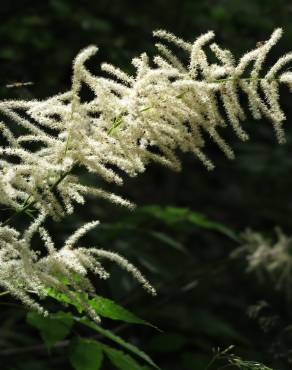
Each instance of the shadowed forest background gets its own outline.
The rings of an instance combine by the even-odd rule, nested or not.
[[[271,124],[264,120],[255,121],[249,116],[244,126],[250,135],[250,140],[242,144],[230,129],[227,137],[236,154],[236,159],[230,162],[211,142],[206,151],[217,167],[211,173],[194,157],[181,154],[184,169],[178,174],[151,163],[145,173],[134,179],[126,179],[123,188],[103,185],[136,203],[138,207],[134,213],[95,199],[60,223],[52,225],[55,240],[61,242],[74,230],[75,226],[97,218],[102,224],[86,238],[89,244],[116,251],[124,255],[143,271],[158,291],[158,297],[150,298],[126,274],[112,266],[112,277],[105,283],[98,282],[97,292],[121,304],[163,331],[159,332],[150,327],[122,324],[104,319],[102,324],[148,352],[163,370],[204,370],[212,357],[212,348],[224,348],[235,344],[234,352],[246,359],[262,362],[276,370],[290,369],[292,365],[291,296],[285,291],[277,291],[266,276],[262,278],[246,273],[245,261],[230,259],[229,254],[239,245],[234,237],[249,227],[273,237],[275,226],[280,226],[288,235],[292,233],[291,217],[292,213],[292,152],[292,95],[284,88],[280,100],[287,117],[286,126],[287,141],[285,145],[277,145]],[[130,59],[144,52],[155,54],[152,30],[165,29],[189,41],[209,30],[215,30],[217,43],[229,49],[238,57],[268,37],[276,27],[284,28],[284,36],[268,58],[270,65],[281,55],[292,50],[292,2],[279,0],[204,0],[108,1],[78,0],[50,0],[46,1],[22,0],[1,3],[0,44],[0,99],[17,98],[40,99],[69,89],[71,82],[72,61],[80,49],[92,44],[99,46],[99,54],[90,61],[91,70],[98,74],[100,63],[107,61],[130,73],[134,70]],[[37,331],[26,322],[26,309],[17,301],[5,295],[0,297],[0,368],[4,370],[35,370],[70,369],[67,353],[66,343],[47,351]],[[34,83],[30,86],[9,89],[5,86],[18,81]],[[257,317],[249,314],[254,305],[262,307]],[[111,364],[106,362],[102,369],[112,369]]]

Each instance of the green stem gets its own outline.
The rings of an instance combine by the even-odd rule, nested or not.
[[[119,116],[115,118],[114,119],[112,125],[109,129],[108,131],[108,135],[111,135],[114,130],[123,122],[122,117],[123,116]]]

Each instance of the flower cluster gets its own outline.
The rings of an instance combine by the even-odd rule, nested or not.
[[[36,207],[57,219],[73,211],[73,202],[84,203],[84,194],[92,194],[131,207],[131,203],[102,189],[89,187],[80,184],[79,179],[71,174],[74,167],[82,166],[107,181],[122,185],[121,171],[132,177],[142,172],[149,161],[156,161],[178,171],[182,165],[176,155],[177,149],[195,154],[210,170],[214,166],[202,151],[205,144],[204,131],[212,138],[229,158],[233,158],[235,154],[219,133],[220,129],[230,124],[238,136],[245,141],[248,137],[240,122],[244,120],[245,114],[241,105],[239,92],[247,94],[250,110],[255,119],[265,116],[272,121],[279,142],[285,142],[282,126],[285,116],[280,107],[278,92],[280,83],[292,84],[292,73],[287,71],[279,75],[282,69],[292,58],[292,53],[287,54],[278,60],[264,76],[260,75],[267,54],[283,33],[278,28],[265,43],[246,54],[236,63],[230,51],[220,48],[215,42],[209,46],[218,61],[210,64],[204,47],[215,37],[212,31],[199,37],[192,43],[186,42],[165,31],[155,31],[153,35],[183,49],[188,54],[188,63],[183,63],[162,43],[157,44],[159,54],[151,60],[145,53],[131,61],[136,69],[135,75],[129,76],[118,68],[106,63],[101,65],[101,69],[114,77],[108,78],[93,75],[85,66],[86,61],[97,52],[97,48],[92,46],[80,52],[74,62],[71,91],[40,101],[0,101],[0,113],[8,120],[0,126],[7,145],[0,147],[0,203],[15,209],[21,207],[28,197]],[[93,94],[91,101],[82,101],[81,90],[85,84]],[[21,126],[25,133],[16,138],[11,129],[11,121]],[[28,150],[29,142],[35,142],[36,150]]]
[[[284,234],[281,229],[276,228],[277,240],[275,241],[266,237],[259,233],[248,229],[243,235],[244,244],[232,253],[232,257],[244,256],[247,263],[247,272],[252,272],[257,274],[260,279],[269,276],[275,284],[276,289],[285,290],[289,296],[291,295],[292,269],[292,237]]]
[[[93,45],[80,52],[73,64],[72,88],[68,91],[41,101],[8,100],[0,102],[2,145],[0,149],[0,204],[18,213],[29,212],[33,206],[40,214],[23,236],[8,226],[14,215],[0,224],[1,284],[24,301],[31,302],[27,292],[31,290],[41,295],[44,285],[56,285],[54,274],[59,270],[69,277],[69,272],[76,271],[83,276],[89,268],[103,278],[107,275],[95,258],[104,256],[122,265],[143,282],[143,277],[120,256],[94,248],[86,249],[82,248],[72,249],[68,243],[59,250],[55,249],[43,224],[47,216],[57,220],[74,211],[74,203],[85,203],[85,195],[93,195],[130,208],[133,204],[119,196],[98,187],[84,185],[74,173],[77,167],[83,168],[108,182],[123,185],[123,174],[134,176],[144,171],[149,161],[155,161],[174,170],[180,170],[181,164],[176,151],[191,152],[209,169],[214,168],[213,164],[203,151],[207,134],[222,150],[229,159],[234,157],[233,151],[220,134],[221,129],[230,125],[241,140],[248,140],[248,135],[240,125],[246,116],[240,100],[242,93],[248,97],[249,109],[255,120],[265,116],[272,122],[278,141],[282,144],[285,140],[282,126],[285,116],[279,104],[279,87],[282,82],[292,87],[292,73],[281,69],[292,60],[292,53],[284,54],[264,75],[262,71],[267,54],[280,38],[283,30],[277,28],[268,40],[236,61],[231,52],[211,42],[214,32],[203,34],[192,43],[184,41],[165,31],[156,31],[153,35],[163,41],[156,44],[159,53],[151,59],[146,53],[131,60],[136,72],[131,76],[107,63],[101,65],[102,71],[111,77],[96,76],[86,67],[86,63],[98,50]],[[48,252],[47,257],[40,258],[30,247],[31,235],[38,231],[45,242]],[[187,55],[186,61],[181,61],[170,48],[171,43],[173,47],[182,49]],[[91,99],[84,99],[82,91],[85,85],[91,92]],[[208,56],[211,51],[217,62],[210,62]],[[84,287],[89,285],[89,280],[82,280]]]
[[[82,297],[82,293],[87,292],[93,294],[95,290],[87,275],[90,270],[101,279],[107,279],[109,275],[100,262],[101,259],[107,259],[116,263],[134,277],[150,294],[155,295],[155,290],[135,266],[130,263],[124,258],[116,253],[94,247],[76,247],[76,244],[83,235],[98,225],[97,221],[86,224],[72,234],[60,249],[56,248],[50,236],[45,228],[41,226],[44,220],[44,214],[39,215],[22,236],[13,228],[6,226],[0,228],[0,261],[1,265],[0,274],[1,286],[28,306],[44,314],[48,314],[37,301],[34,296],[45,297],[49,288],[53,288],[55,291],[66,295],[68,299],[79,304],[89,316],[99,322],[99,318]],[[30,244],[33,237],[38,231],[47,252],[43,256],[37,251],[32,250]]]

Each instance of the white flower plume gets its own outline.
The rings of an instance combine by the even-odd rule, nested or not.
[[[81,227],[67,239],[61,248],[56,248],[49,234],[41,225],[44,219],[43,214],[36,219],[22,236],[14,229],[8,226],[0,227],[0,286],[22,301],[26,305],[44,314],[48,314],[38,301],[37,297],[45,297],[49,288],[53,288],[57,292],[65,294],[70,300],[78,303],[92,319],[99,322],[99,318],[93,310],[82,297],[80,293],[85,292],[94,294],[95,290],[88,276],[89,270],[101,279],[106,279],[110,276],[101,263],[102,259],[107,259],[118,264],[123,269],[132,275],[150,294],[155,295],[155,290],[137,268],[124,258],[116,253],[93,247],[80,247],[76,246],[82,236],[90,230],[97,226],[98,222],[91,222]],[[37,231],[43,241],[46,251],[42,256],[40,251],[35,252],[31,248],[30,242],[33,236]]]
[[[0,102],[1,123],[0,172],[0,204],[11,209],[14,213],[0,225],[0,237],[1,283],[11,292],[32,306],[36,305],[29,293],[30,289],[40,295],[45,285],[52,286],[59,283],[54,273],[60,271],[70,278],[70,272],[75,271],[84,277],[82,284],[89,289],[90,283],[85,277],[87,269],[93,270],[102,278],[108,276],[96,259],[104,257],[118,263],[135,276],[148,290],[152,289],[141,274],[120,256],[107,251],[94,248],[73,248],[79,237],[96,223],[89,224],[72,235],[61,249],[56,249],[43,225],[45,218],[49,216],[56,220],[74,212],[74,203],[84,204],[86,195],[93,195],[130,208],[133,204],[119,196],[98,187],[83,185],[74,170],[79,167],[105,180],[119,185],[123,185],[123,174],[135,176],[144,171],[149,161],[155,161],[174,170],[180,170],[181,164],[177,154],[179,150],[193,153],[209,170],[215,166],[203,151],[206,140],[212,139],[230,159],[234,158],[233,150],[221,136],[224,128],[231,127],[242,141],[249,138],[242,125],[248,110],[256,120],[265,117],[271,121],[279,144],[286,141],[282,126],[286,117],[279,104],[279,84],[287,84],[292,90],[292,74],[283,68],[292,60],[292,52],[283,56],[265,72],[263,67],[268,53],[282,35],[282,29],[276,29],[268,40],[236,61],[231,52],[213,43],[214,33],[210,31],[198,37],[193,43],[187,42],[165,31],[159,30],[153,33],[161,41],[156,44],[159,53],[152,58],[144,53],[131,61],[136,71],[132,76],[105,62],[100,68],[111,77],[96,76],[86,67],[86,63],[97,51],[97,47],[91,46],[81,51],[74,61],[73,68],[72,86],[70,90],[41,101],[9,100]],[[22,236],[9,226],[15,214],[29,213],[33,207],[40,214]],[[47,248],[47,256],[40,257],[30,246],[32,235],[39,232]],[[170,48],[181,48],[186,54],[186,61],[180,60]],[[84,99],[82,90],[85,85],[92,93],[91,99]],[[249,104],[245,112],[240,97],[243,93],[247,96]],[[211,50],[217,62],[210,62],[208,55]]]
[[[286,117],[280,108],[278,90],[281,82],[292,86],[291,72],[280,72],[292,58],[292,52],[280,58],[265,74],[261,71],[267,54],[281,36],[282,30],[277,28],[269,39],[260,46],[247,53],[237,62],[230,51],[221,48],[215,43],[210,43],[214,36],[214,32],[208,32],[191,43],[184,41],[165,31],[154,31],[154,36],[185,50],[189,62],[180,61],[167,45],[157,43],[159,54],[150,59],[145,53],[131,61],[137,70],[133,76],[129,76],[118,68],[106,63],[100,67],[112,77],[107,78],[94,75],[86,67],[85,62],[98,51],[93,45],[81,51],[74,61],[71,91],[40,101],[0,101],[0,111],[5,119],[0,125],[1,132],[6,143],[0,149],[0,203],[18,210],[28,198],[37,207],[57,219],[74,210],[74,202],[83,203],[85,194],[91,194],[127,206],[133,206],[130,202],[103,190],[82,185],[72,173],[73,169],[80,166],[110,182],[121,185],[123,181],[121,172],[133,177],[144,171],[148,161],[156,161],[178,171],[182,165],[177,157],[177,149],[195,154],[210,170],[214,166],[203,152],[205,140],[202,132],[207,132],[229,158],[234,158],[234,153],[221,135],[222,128],[231,125],[237,135],[243,140],[249,139],[241,124],[246,117],[238,93],[246,93],[249,103],[249,109],[254,118],[258,119],[264,116],[271,120],[279,142],[285,142],[282,124]],[[92,91],[92,98],[88,101],[82,101],[81,90],[84,84]],[[26,133],[16,137],[11,128],[11,121],[23,128]],[[210,63],[205,50],[208,45],[217,59],[217,63]],[[34,151],[30,150],[30,141],[38,145]]]

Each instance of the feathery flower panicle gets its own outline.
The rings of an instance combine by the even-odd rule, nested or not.
[[[292,86],[292,77],[289,71],[281,71],[292,59],[292,53],[285,54],[264,74],[263,67],[267,55],[282,35],[282,29],[276,29],[268,40],[258,47],[247,53],[237,62],[230,51],[222,48],[213,42],[214,33],[210,31],[198,37],[193,43],[185,41],[164,30],[155,31],[154,36],[162,41],[156,44],[159,53],[151,59],[145,53],[132,61],[137,71],[132,77],[110,64],[104,62],[100,68],[111,76],[107,78],[96,76],[87,69],[86,62],[99,50],[93,45],[81,51],[73,62],[72,90],[41,101],[0,101],[0,111],[8,122],[0,122],[0,130],[7,144],[0,148],[0,203],[18,210],[27,198],[39,208],[57,220],[74,211],[74,203],[84,203],[86,194],[91,194],[125,206],[133,207],[130,202],[110,193],[80,184],[79,179],[71,174],[74,168],[82,165],[88,171],[96,174],[105,180],[119,185],[123,183],[122,172],[130,176],[135,176],[144,171],[149,161],[155,161],[174,170],[180,170],[181,164],[177,156],[177,149],[192,153],[211,170],[214,166],[203,152],[206,138],[202,135],[205,131],[230,159],[234,158],[233,151],[221,135],[221,129],[230,125],[241,140],[247,140],[248,136],[241,124],[246,115],[239,99],[239,92],[246,94],[249,102],[249,109],[255,120],[265,116],[272,122],[278,141],[282,143],[285,139],[282,127],[285,116],[280,107],[278,90],[281,83]],[[17,138],[9,127],[10,119],[28,132]],[[188,63],[181,61],[170,48],[171,44],[183,50],[189,59]],[[81,90],[84,84],[93,92],[93,99],[83,102]],[[208,47],[217,59],[215,63],[209,63],[206,51]],[[32,151],[28,149],[28,142],[39,142],[38,150]],[[218,106],[224,107],[224,115]]]
[[[230,159],[234,158],[234,152],[221,135],[222,130],[230,125],[240,140],[247,140],[249,136],[242,126],[248,110],[256,120],[266,116],[272,123],[278,142],[283,143],[285,138],[282,126],[286,116],[279,105],[279,85],[286,84],[292,91],[292,74],[283,68],[292,60],[292,53],[285,54],[264,74],[263,67],[268,53],[282,35],[282,29],[276,29],[268,40],[236,61],[232,53],[213,42],[214,33],[210,31],[200,36],[193,42],[187,42],[163,30],[154,31],[154,36],[159,39],[157,46],[158,54],[151,58],[145,53],[131,60],[136,72],[131,76],[111,64],[103,63],[100,68],[110,77],[97,76],[87,68],[86,63],[98,50],[95,46],[90,46],[79,53],[73,63],[72,87],[69,91],[41,100],[8,100],[0,102],[0,112],[3,118],[0,124],[0,133],[3,144],[0,148],[0,204],[9,208],[17,214],[29,212],[33,206],[39,214],[23,236],[9,226],[13,215],[0,225],[0,238],[1,284],[24,302],[42,311],[41,306],[32,298],[30,291],[42,296],[45,287],[51,286],[70,296],[75,294],[57,279],[58,274],[66,276],[73,288],[91,291],[92,287],[86,275],[88,269],[94,272],[101,278],[107,278],[108,274],[100,264],[99,257],[107,258],[117,263],[135,277],[145,288],[154,293],[153,289],[137,269],[122,257],[112,252],[93,248],[74,247],[80,237],[97,224],[91,222],[73,234],[61,249],[57,249],[43,226],[46,216],[58,221],[67,214],[73,213],[75,204],[84,204],[86,196],[91,195],[133,209],[133,203],[96,186],[85,186],[74,173],[75,168],[80,167],[110,183],[123,185],[123,173],[132,177],[144,172],[149,162],[154,161],[177,171],[181,169],[178,151],[193,153],[208,169],[213,169],[214,165],[204,152],[206,133]],[[47,255],[39,256],[31,247],[31,239],[38,231],[47,249]],[[187,63],[178,58],[172,47],[180,48],[187,55]],[[81,90],[85,86],[91,90],[92,98],[84,102]],[[242,92],[247,96],[249,104],[248,109],[243,109],[239,96]],[[209,61],[206,49],[210,50],[218,60],[214,63]],[[14,125],[20,126],[22,134],[13,131]],[[82,277],[77,283],[73,277],[75,273]],[[94,316],[87,306],[88,314]]]
[[[45,228],[40,226],[45,216],[42,215],[36,219],[22,236],[15,230],[9,226],[0,227],[0,285],[26,305],[44,314],[48,314],[38,301],[38,297],[42,298],[46,296],[46,292],[51,288],[66,295],[69,299],[78,303],[92,319],[98,322],[99,318],[82,297],[81,293],[93,294],[95,289],[87,275],[90,270],[101,279],[106,279],[110,276],[101,263],[101,259],[107,259],[116,263],[133,276],[135,280],[143,286],[150,294],[155,295],[155,290],[137,268],[124,258],[116,253],[93,247],[86,248],[76,246],[80,238],[90,230],[97,226],[99,222],[95,221],[85,224],[77,230],[68,238],[60,249],[56,248],[50,236]],[[39,253],[31,251],[30,242],[33,235],[38,232],[46,249],[46,253],[43,257]]]

